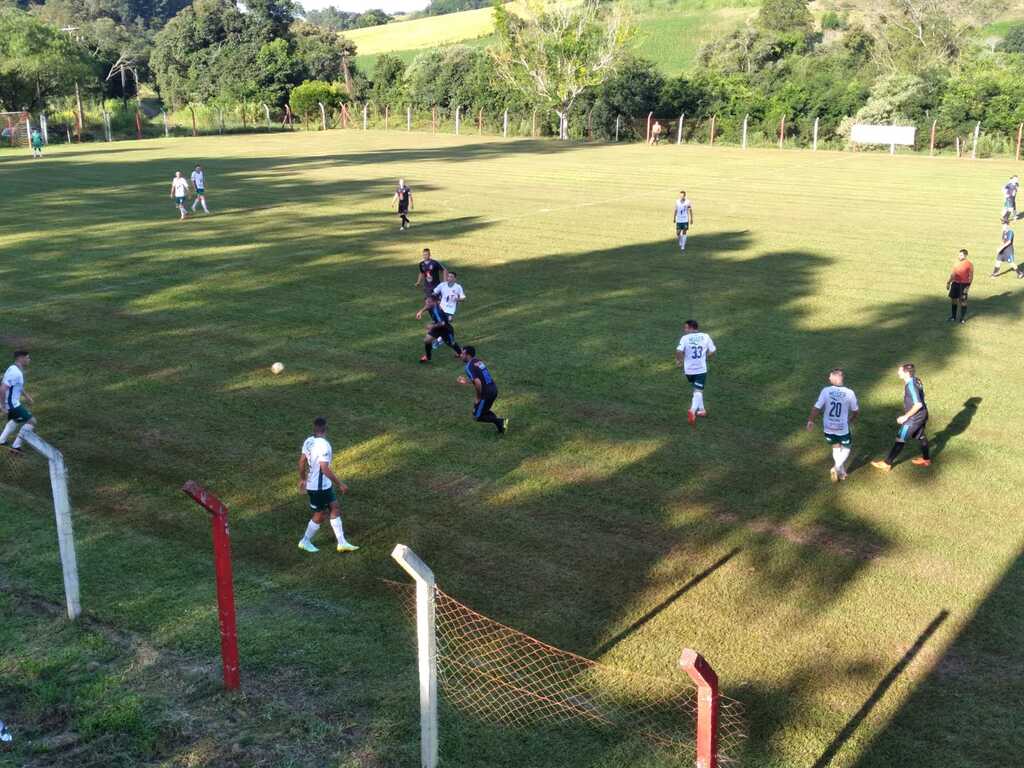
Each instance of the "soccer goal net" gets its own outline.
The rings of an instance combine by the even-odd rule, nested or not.
[[[28,112],[0,112],[0,146],[19,147],[28,145],[30,141],[30,120]]]
[[[583,724],[639,742],[650,748],[671,753],[672,758],[705,768],[730,764],[744,736],[741,704],[718,693],[715,674],[707,668],[715,690],[695,684],[678,669],[674,676],[650,676],[608,666],[559,649],[476,612],[428,582],[426,601],[418,577],[416,585],[388,582],[401,597],[408,612],[416,619],[420,643],[421,683],[425,683],[423,664],[432,665],[445,702],[472,716],[513,727],[538,727]],[[431,764],[425,751],[423,765]],[[421,704],[430,707],[421,694]],[[424,725],[425,738],[431,730]]]

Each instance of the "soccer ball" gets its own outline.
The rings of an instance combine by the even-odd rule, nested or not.
[[[272,364],[271,369],[272,373],[276,375],[281,373],[284,369],[284,365],[280,362],[276,362]]]

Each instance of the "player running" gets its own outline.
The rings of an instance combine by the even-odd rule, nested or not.
[[[454,339],[454,330],[450,323],[449,316],[440,307],[434,295],[426,298],[427,310],[431,323],[427,326],[424,341],[424,355],[420,357],[420,363],[429,363],[432,356],[432,350],[437,346],[435,342],[440,341],[451,347],[455,352],[457,356],[461,356],[462,349]],[[417,319],[421,318],[422,310],[416,314]]]
[[[195,199],[192,204],[191,209],[193,213],[196,211],[196,206],[201,203],[203,209],[206,214],[210,213],[208,209],[205,197],[205,176],[203,168],[197,164],[191,175],[191,183],[195,192]]]
[[[1017,217],[1016,196],[1019,186],[1019,177],[1014,174],[1004,186],[1003,191],[1004,196],[1003,213],[1003,221],[1007,222]]]
[[[444,271],[443,265],[439,262],[433,259],[429,248],[424,248],[422,252],[422,259],[419,265],[419,274],[414,287],[420,287],[425,298],[433,296],[434,290],[441,282]]]
[[[960,249],[957,260],[947,280],[946,286],[951,303],[951,314],[947,321],[954,323],[957,319],[957,312],[959,306],[959,323],[964,324],[965,320],[969,289],[973,279],[973,265],[968,258],[968,250]]]
[[[397,204],[397,211],[401,221],[400,231],[404,231],[412,225],[408,217],[408,213],[413,207],[413,200],[411,188],[406,185],[404,179],[399,179],[398,185],[395,192],[392,200],[392,204]]]
[[[175,203],[180,213],[180,221],[186,220],[187,212],[185,206],[185,202],[189,192],[189,181],[183,177],[181,171],[176,171],[171,183],[171,197],[175,199]]]
[[[19,432],[9,449],[14,455],[22,455],[21,447],[23,434],[35,430],[36,421],[31,412],[22,404],[22,399],[29,404],[33,403],[33,399],[25,390],[24,371],[31,361],[29,352],[25,350],[14,351],[13,362],[6,371],[0,384],[0,395],[7,420],[0,437],[0,446],[6,446],[8,440],[14,432]]]
[[[823,428],[825,439],[831,445],[834,465],[829,471],[833,483],[847,479],[845,464],[852,450],[852,433],[851,426],[856,420],[859,414],[859,406],[854,391],[844,385],[844,371],[840,368],[833,368],[829,374],[830,386],[823,388],[810,412],[806,425],[808,431],[812,430],[819,413],[823,413]]]
[[[693,213],[692,204],[687,198],[685,191],[681,191],[679,199],[675,202],[674,213],[674,220],[676,227],[676,234],[681,251],[685,253],[688,231],[693,222]]]
[[[1016,271],[1018,278],[1024,277],[1024,272],[1015,264],[1014,249],[1014,233],[1008,222],[1004,222],[1002,226],[1001,244],[996,254],[996,260],[991,277],[996,277],[1001,273],[1002,264],[1006,264],[1010,267],[1010,271]]]
[[[485,363],[476,356],[476,349],[472,346],[467,346],[462,349],[460,357],[466,363],[465,370],[466,376],[461,375],[457,378],[457,382],[462,385],[472,385],[476,391],[473,413],[474,421],[492,423],[496,426],[498,434],[504,434],[507,430],[509,419],[497,417],[491,409],[498,396],[498,389]]]
[[[38,129],[33,129],[30,139],[32,154],[33,158],[41,158],[43,155],[44,140],[42,135]]]
[[[450,324],[458,308],[458,304],[467,298],[461,285],[456,282],[457,272],[445,270],[445,281],[433,289],[433,296],[439,301],[441,309],[446,313]],[[428,304],[425,298],[423,307],[416,313],[416,319],[420,319],[423,313],[428,310]],[[445,342],[439,338],[433,342],[433,349],[437,349]]]
[[[903,363],[897,370],[898,375],[904,383],[904,413],[896,419],[899,428],[895,442],[886,459],[871,462],[873,467],[887,472],[891,470],[896,459],[908,439],[917,439],[921,449],[921,457],[912,460],[913,464],[926,467],[931,465],[928,440],[925,431],[928,418],[928,412],[923,385],[920,379],[916,377],[914,363]]]
[[[330,524],[336,536],[338,552],[354,552],[360,548],[345,539],[335,487],[343,494],[348,491],[348,487],[338,479],[331,469],[333,450],[326,438],[327,424],[325,417],[317,417],[313,423],[313,434],[303,442],[298,464],[299,478],[299,489],[307,492],[312,516],[307,526],[305,534],[298,544],[299,549],[312,553],[320,551],[312,543],[312,539],[321,526],[326,512],[330,513]]]
[[[716,353],[716,348],[710,336],[700,331],[698,321],[690,319],[684,323],[684,334],[680,340],[675,353],[677,366],[682,368],[687,380],[693,387],[691,406],[688,412],[688,421],[691,426],[696,426],[696,417],[705,417],[707,413],[705,407],[703,397],[707,373],[707,361]]]

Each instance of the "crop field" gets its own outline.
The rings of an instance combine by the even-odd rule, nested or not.
[[[656,63],[665,74],[676,75],[689,69],[696,59],[700,45],[740,25],[756,12],[756,3],[746,0],[651,0],[644,2],[637,0],[632,11],[635,33],[632,46],[635,53]],[[408,64],[416,54],[433,47],[453,44],[488,45],[494,42],[493,12],[489,7],[440,16],[430,17],[347,31],[343,34],[357,44],[357,64],[370,74],[380,53],[396,55]],[[523,8],[513,2],[511,7],[514,12],[523,12]]]
[[[66,622],[46,468],[39,456],[0,456],[0,715],[14,734],[0,766],[318,766],[372,768],[418,765],[417,687],[411,625],[385,579],[405,580],[388,555],[397,542],[408,544],[432,566],[444,591],[480,612],[553,645],[621,669],[674,680],[683,647],[702,651],[745,712],[746,736],[734,764],[759,768],[976,768],[1011,764],[1023,751],[1024,530],[1019,477],[1024,283],[1007,274],[990,278],[1006,162],[875,154],[515,141],[399,133],[331,131],[52,147],[43,160],[0,152],[7,201],[0,224],[0,336],[4,353],[23,345],[33,352],[27,378],[40,435],[64,451],[70,474],[85,616],[75,626]],[[442,765],[470,768],[664,768],[686,764],[653,750],[626,759],[615,737],[581,723],[554,730],[498,727],[441,697]],[[502,391],[494,410],[513,419],[505,437],[470,419],[471,395],[454,381],[461,367],[444,348],[423,366],[416,269],[423,246],[457,272],[468,296],[455,321],[459,341],[476,345]],[[231,507],[243,691],[221,692],[209,519],[178,490],[189,478],[205,484]],[[309,516],[294,467],[315,416],[328,417],[337,473],[352,488],[343,501],[346,534],[361,550],[336,555],[325,525],[314,556],[295,548]],[[849,481],[830,484],[828,445],[803,425],[829,369],[841,364],[861,403]],[[897,363],[916,362],[928,395],[933,466],[912,467],[913,444],[890,475],[867,465],[890,448],[902,402]],[[683,319],[696,317],[718,346],[705,391],[709,418],[687,425],[689,389],[672,362]],[[167,191],[172,174],[203,163],[212,214],[179,222]],[[977,268],[967,325],[949,324],[945,280],[958,247],[968,247]],[[673,239],[672,204],[681,188],[694,200],[695,221],[684,256]],[[414,188],[413,229],[401,233],[388,204],[399,176]]]

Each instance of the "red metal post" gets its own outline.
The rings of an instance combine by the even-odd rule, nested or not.
[[[193,481],[187,481],[181,490],[210,513],[214,547],[224,685],[227,690],[237,690],[240,684],[240,675],[235,607],[234,602],[228,509],[218,498]]]
[[[685,649],[678,664],[690,677],[697,688],[698,701],[697,726],[697,768],[718,768],[719,685],[717,675],[705,659],[694,650]]]

